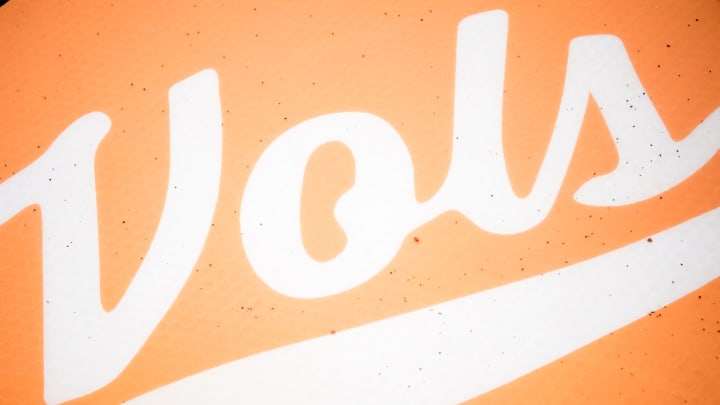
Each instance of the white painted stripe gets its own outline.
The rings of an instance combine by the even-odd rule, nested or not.
[[[513,380],[600,338],[682,297],[720,276],[720,209],[716,209],[655,235],[652,243],[642,240],[601,256],[552,272],[344,331],[279,348],[228,363],[172,383],[129,401],[133,405],[165,403],[183,404],[292,403],[366,404],[389,403],[438,404],[459,402],[481,394]]]

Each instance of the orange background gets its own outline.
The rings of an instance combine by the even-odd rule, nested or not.
[[[547,221],[520,235],[499,236],[480,230],[459,214],[448,213],[411,233],[394,261],[371,281],[340,295],[302,301],[277,294],[261,282],[247,263],[240,237],[238,210],[246,180],[260,154],[273,139],[292,126],[320,114],[341,111],[367,111],[388,120],[400,133],[412,154],[418,200],[428,200],[443,182],[450,162],[456,34],[461,18],[500,7],[510,14],[503,123],[508,169],[517,194],[527,195],[542,160],[558,110],[570,40],[580,35],[613,34],[621,38],[652,101],[675,139],[681,139],[720,104],[720,1],[605,1],[597,3],[558,1],[367,2],[297,1],[283,5],[268,1],[218,2],[190,1],[165,2],[47,1],[12,0],[0,10],[0,182],[34,161],[69,124],[89,111],[102,111],[112,119],[112,129],[97,151],[96,166],[103,305],[110,311],[121,297],[150,244],[161,213],[168,173],[168,88],[201,69],[213,67],[219,74],[224,126],[221,189],[211,232],[195,270],[173,306],[127,369],[112,383],[72,404],[118,403],[183,377],[258,352],[377,320],[575,263],[648,236],[720,205],[720,158],[716,157],[693,177],[659,197],[627,207],[601,208],[577,205],[571,196],[588,178],[611,171],[618,161],[612,140],[596,106],[591,102],[567,178]],[[472,403],[720,403],[720,280],[716,280],[691,295],[537,371],[475,399]],[[28,207],[0,228],[0,403],[43,403],[41,222],[38,207]],[[303,237],[310,255],[330,259],[344,247],[344,235],[332,217],[334,202],[353,181],[352,157],[344,147],[332,143],[319,149],[307,165],[302,206]]]

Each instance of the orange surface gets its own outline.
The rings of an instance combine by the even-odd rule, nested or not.
[[[607,33],[621,38],[647,91],[674,139],[681,139],[720,104],[720,3],[716,1],[607,1],[591,4],[571,1],[339,2],[305,0],[284,4],[266,1],[221,2],[199,1],[155,2],[60,1],[44,2],[12,0],[0,10],[0,182],[35,160],[70,123],[89,111],[103,111],[113,120],[112,129],[97,151],[96,164],[103,306],[110,310],[121,297],[150,244],[162,210],[168,171],[168,88],[203,68],[215,68],[220,79],[224,136],[221,188],[212,229],[194,273],[163,321],[124,372],[110,384],[72,404],[117,403],[189,375],[258,352],[359,325],[514,281],[593,257],[717,207],[720,202],[720,158],[716,158],[689,179],[660,197],[626,207],[598,208],[574,203],[572,193],[591,176],[610,172],[618,161],[611,137],[596,106],[591,102],[567,177],[553,210],[542,224],[520,235],[499,236],[480,230],[459,214],[446,214],[413,232],[391,264],[369,282],[337,296],[306,300],[290,299],[266,287],[248,265],[240,237],[238,209],[248,174],[267,145],[291,126],[321,114],[339,111],[366,111],[384,118],[400,132],[412,155],[418,200],[428,200],[444,181],[450,161],[456,33],[459,20],[474,13],[501,8],[510,14],[503,125],[509,172],[517,194],[527,195],[543,157],[558,109],[570,40],[578,36]],[[695,293],[568,356],[470,402],[475,403],[720,403],[720,279]],[[0,228],[0,403],[43,403],[41,222],[38,210],[29,207]],[[303,237],[311,256],[329,259],[344,248],[344,235],[332,216],[333,205],[355,176],[350,154],[342,145],[332,144],[319,149],[307,166],[302,205]]]

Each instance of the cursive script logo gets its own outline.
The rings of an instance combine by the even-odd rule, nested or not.
[[[620,39],[607,35],[577,37],[570,43],[565,84],[551,141],[531,193],[522,199],[513,192],[506,170],[501,124],[508,15],[503,11],[492,11],[467,17],[458,28],[452,158],[447,178],[434,196],[424,204],[416,201],[411,156],[399,133],[381,117],[364,112],[341,112],[308,119],[284,132],[262,154],[249,177],[240,206],[240,227],[244,249],[255,272],[273,290],[295,298],[316,298],[341,293],[370,280],[396,256],[404,239],[413,230],[449,210],[459,211],[480,229],[497,234],[522,233],[540,224],[551,210],[567,172],[590,97],[595,100],[614,140],[620,163],[613,171],[586,182],[574,196],[579,203],[596,206],[630,205],[660,194],[679,184],[705,165],[720,148],[720,110],[716,110],[680,142],[672,139],[635,72]],[[29,205],[41,205],[43,228],[44,361],[46,402],[56,403],[79,397],[107,385],[127,366],[174,302],[202,251],[212,219],[219,190],[222,155],[221,106],[216,72],[206,69],[174,85],[170,90],[170,175],[161,219],[148,254],[118,306],[108,313],[102,308],[98,286],[99,262],[94,166],[96,149],[112,124],[106,115],[95,111],[74,121],[39,159],[0,185],[0,222],[4,222]],[[338,201],[334,213],[349,241],[340,255],[323,263],[310,257],[302,244],[299,206],[305,166],[316,148],[333,140],[348,146],[356,162],[356,184]],[[348,334],[339,349],[368,338],[386,325],[395,330],[409,322],[415,328],[428,317],[415,313]],[[486,295],[446,304],[447,311],[461,313],[463,307],[510,314],[511,308],[493,308]],[[657,298],[672,300],[717,276],[712,274],[686,281],[682,289]],[[540,294],[544,284],[531,281],[492,292],[502,301],[523,285]],[[495,382],[495,386],[548,360],[544,358],[523,363]],[[608,330],[604,327],[549,354],[561,355]],[[301,347],[307,357],[331,344],[322,340]],[[628,320],[615,313],[613,327],[629,322],[636,312]],[[567,291],[588,281],[570,278]],[[592,274],[581,270],[567,274]]]

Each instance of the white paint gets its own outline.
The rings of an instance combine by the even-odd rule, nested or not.
[[[45,401],[52,404],[83,396],[109,383],[124,369],[159,323],[185,283],[202,249],[210,227],[219,188],[222,136],[217,76],[213,70],[206,70],[174,85],[170,90],[170,173],[165,204],[157,231],[144,260],[123,297],[111,312],[103,310],[100,297],[99,252],[94,160],[97,147],[110,128],[110,119],[102,113],[88,113],[69,126],[40,158],[0,185],[0,222],[4,222],[28,205],[40,204],[43,230],[44,360]]]
[[[247,357],[194,375],[155,390],[129,401],[129,405],[170,403],[175,404],[284,404],[454,404],[475,397],[520,377],[657,310],[720,276],[720,209],[716,209],[653,236],[652,244],[644,239],[601,256],[548,273],[376,322]]]
[[[508,15],[502,10],[469,16],[459,25],[453,149],[448,178],[433,198],[423,204],[416,202],[411,157],[399,134],[381,118],[361,112],[336,113],[310,119],[286,131],[266,149],[248,180],[240,214],[243,242],[251,266],[270,288],[292,297],[312,298],[340,293],[367,281],[393,259],[407,233],[449,210],[459,210],[481,229],[498,234],[522,233],[543,221],[552,207],[567,172],[590,96],[596,99],[616,144],[621,163],[613,172],[588,181],[574,196],[580,203],[605,206],[631,204],[666,191],[688,178],[712,158],[720,146],[720,110],[716,110],[683,141],[673,142],[640,83],[620,40],[605,35],[576,38],[570,45],[565,86],[554,131],[531,195],[519,199],[511,189],[502,144],[502,100]],[[41,205],[43,234],[44,350],[45,398],[50,404],[72,399],[99,389],[118,376],[152,333],[182,288],[202,250],[211,223],[220,183],[222,137],[218,81],[214,70],[204,70],[170,88],[170,173],[166,199],[159,226],[145,259],[116,308],[108,313],[100,305],[98,233],[94,164],[96,149],[110,128],[110,118],[99,112],[87,114],[67,128],[40,158],[0,185],[0,224],[28,205]],[[258,383],[230,393],[264,399],[290,392],[323,398],[356,399],[358,384],[373,383],[368,374],[386,361],[387,393],[368,384],[368,396],[406,399],[396,390],[400,382],[421,388],[415,402],[435,398],[427,392],[439,387],[461,398],[501,384],[635,319],[645,310],[671,301],[718,276],[713,267],[688,275],[644,255],[646,247],[629,248],[563,271],[555,283],[536,278],[437,306],[448,316],[437,319],[421,310],[330,338],[322,338],[248,358],[189,381],[219,378],[220,387],[232,372]],[[339,140],[350,148],[356,163],[356,184],[341,197],[334,212],[348,239],[346,248],[330,262],[316,262],[305,252],[300,231],[300,194],[307,160],[321,144]],[[698,240],[700,248],[675,241],[662,252],[667,259],[696,263],[703,258],[717,264],[714,246]],[[314,373],[345,358],[355,368],[319,382]],[[470,388],[467,379],[447,380],[459,363],[487,377]],[[717,243],[717,232],[694,222],[668,234],[696,240],[691,230],[707,231]],[[530,335],[538,333],[537,318],[552,328],[575,327],[574,333],[558,335],[554,329],[536,340]],[[596,291],[617,293],[624,299],[584,302]],[[643,289],[643,283],[665,282],[669,276],[681,281],[676,287]],[[646,270],[620,272],[614,261],[620,258]],[[600,322],[579,320],[576,310],[595,311]],[[485,326],[482,339],[462,331]],[[717,227],[717,211],[702,218]],[[429,362],[418,375],[413,367],[420,360]],[[499,353],[514,353],[511,362],[502,362]],[[441,345],[446,357],[429,357]],[[614,304],[631,305],[628,313]],[[310,392],[295,383],[307,381]],[[436,398],[445,402],[454,396],[449,394]],[[531,347],[533,342],[543,342],[543,348]],[[295,372],[296,361],[307,362]]]

